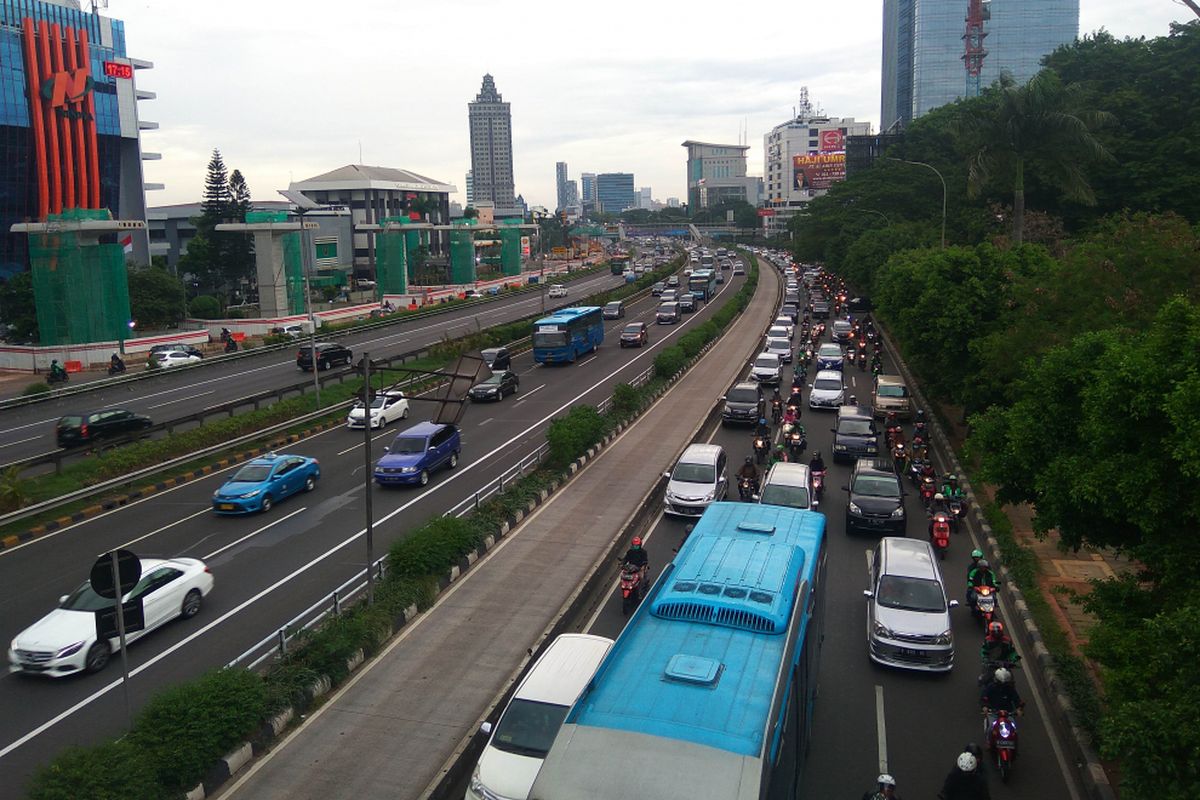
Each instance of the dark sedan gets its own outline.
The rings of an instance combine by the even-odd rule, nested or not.
[[[647,325],[643,322],[634,322],[626,325],[621,333],[619,343],[622,348],[629,346],[636,347],[641,347],[648,343],[648,330]]]
[[[873,459],[860,459],[853,469],[849,486],[845,487],[849,493],[849,501],[845,517],[846,532],[866,531],[877,534],[897,536],[906,536],[906,519],[903,504],[903,491],[898,477],[887,460]]]
[[[334,364],[350,365],[352,361],[352,350],[340,344],[327,342],[319,342],[315,345],[317,354],[316,363],[318,369],[323,370],[329,369]],[[297,368],[308,371],[313,369],[312,347],[306,344],[297,351]]]
[[[519,378],[515,372],[504,370],[494,373],[488,378],[472,387],[468,392],[471,401],[498,400],[509,394],[515,394],[519,389]]]
[[[56,428],[56,439],[59,446],[65,448],[87,444],[103,438],[110,438],[129,435],[148,428],[152,425],[151,418],[122,409],[109,409],[101,411],[64,415],[58,422]]]

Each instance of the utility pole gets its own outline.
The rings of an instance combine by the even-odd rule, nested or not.
[[[373,517],[371,427],[371,412],[372,408],[370,359],[367,351],[362,354],[363,374],[364,436],[364,470],[366,529],[366,560],[367,604],[373,605],[374,597],[373,574]]]

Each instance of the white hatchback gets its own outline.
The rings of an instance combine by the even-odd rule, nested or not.
[[[407,419],[409,412],[409,402],[402,392],[396,391],[379,392],[372,401],[370,409],[370,428],[381,428],[397,420]],[[347,418],[347,427],[353,429],[361,429],[364,425],[365,414],[363,405],[360,400],[350,411]]]

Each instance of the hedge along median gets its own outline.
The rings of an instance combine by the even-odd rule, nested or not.
[[[97,452],[95,458],[69,465],[59,473],[29,479],[7,476],[0,482],[0,513],[56,497],[290,420],[317,410],[314,397],[300,396],[275,403],[268,407],[202,425],[195,429],[171,434],[161,439],[139,441],[117,448]],[[508,343],[527,337],[536,314],[513,322],[482,329],[454,339],[447,338],[429,348],[429,357],[405,364],[403,368],[433,370],[442,369],[461,354]],[[623,299],[644,290],[681,267],[679,258],[633,282],[583,298],[580,303],[600,305],[614,299]],[[0,528],[0,535],[25,533],[31,525],[68,516],[80,509],[95,506],[96,500],[89,499],[60,507],[34,518]],[[348,381],[342,384],[326,385],[322,390],[323,406],[340,406],[361,392],[361,381]],[[150,476],[132,485],[131,490],[155,486],[163,476]],[[337,422],[341,413],[340,407],[322,422],[310,423],[315,426]],[[253,451],[253,444],[248,444],[240,450]],[[221,457],[203,459],[205,464]]]
[[[128,800],[205,795],[189,788],[201,782],[208,793],[237,769],[229,764],[232,750],[245,751],[247,743],[258,753],[290,720],[316,703],[334,686],[342,682],[365,657],[375,654],[416,612],[429,608],[441,590],[535,506],[563,484],[592,449],[611,440],[668,388],[731,323],[756,289],[756,272],[752,271],[744,286],[705,324],[681,337],[680,353],[695,350],[668,375],[655,368],[652,379],[638,388],[623,383],[615,387],[611,408],[602,414],[592,406],[573,406],[566,415],[551,422],[547,435],[551,456],[542,468],[513,482],[463,517],[434,517],[391,546],[375,590],[375,604],[355,603],[318,627],[299,633],[285,655],[272,663],[261,677],[241,667],[216,670],[156,694],[138,715],[130,733],[119,741],[65,751],[33,777],[29,790],[30,800],[67,800],[81,797]],[[685,351],[682,340],[694,333],[702,334],[689,340]]]

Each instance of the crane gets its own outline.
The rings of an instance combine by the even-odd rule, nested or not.
[[[966,97],[977,97],[980,93],[980,79],[984,60],[988,53],[983,43],[987,33],[984,29],[984,25],[990,18],[990,0],[968,0],[968,8],[966,18],[966,29],[962,38],[965,44],[963,57],[966,73]]]

